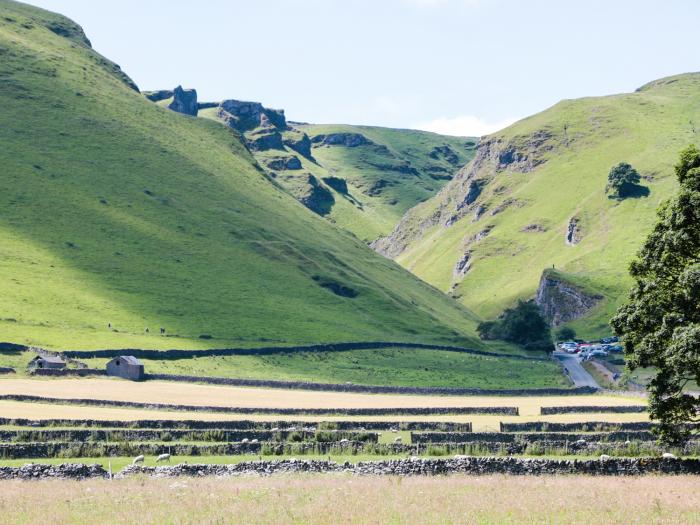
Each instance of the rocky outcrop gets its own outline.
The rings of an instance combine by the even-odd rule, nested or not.
[[[284,147],[281,134],[274,128],[266,127],[261,127],[244,135],[248,148],[253,151],[284,150]]]
[[[302,169],[302,164],[298,157],[294,156],[289,156],[285,157],[274,157],[266,160],[265,164],[269,169],[277,171],[292,170],[298,170]]]
[[[357,147],[363,145],[375,144],[360,133],[355,133],[347,132],[343,133],[321,134],[314,136],[311,140],[315,146],[334,146]]]
[[[544,271],[536,295],[536,302],[546,320],[554,326],[577,319],[585,315],[602,300],[603,296],[587,292],[567,281],[559,275],[551,271]]]
[[[582,238],[582,234],[580,226],[580,218],[573,216],[569,221],[567,226],[567,230],[565,238],[567,244],[572,246],[578,244]]]
[[[259,127],[267,128],[271,127],[281,131],[287,129],[287,125],[284,110],[273,109],[265,108],[262,104],[255,102],[243,101],[230,99],[222,101],[219,105],[218,116],[230,127],[240,132],[244,132],[252,130]]]
[[[156,91],[147,91],[141,92],[145,97],[153,102],[157,102],[168,99],[173,97],[173,90],[158,90]]]
[[[316,177],[311,174],[307,174],[307,187],[305,193],[297,198],[301,203],[312,211],[322,216],[328,215],[335,203],[335,198],[329,189],[320,183]]]
[[[346,179],[338,177],[330,176],[332,177],[326,177],[322,180],[330,187],[339,193],[343,195],[348,195],[348,190],[347,183]]]
[[[459,157],[453,149],[448,145],[444,145],[442,146],[437,146],[429,153],[429,157],[430,157],[436,160],[442,159],[454,166],[459,166]]]
[[[198,112],[197,97],[197,93],[195,89],[184,90],[180,85],[173,90],[173,100],[168,106],[168,108],[176,112],[192,116],[197,116]]]
[[[375,250],[393,259],[399,255],[416,239],[436,225],[450,227],[466,216],[472,215],[474,221],[478,221],[489,207],[484,197],[488,186],[499,173],[506,172],[526,174],[547,161],[547,153],[555,147],[557,139],[550,130],[541,129],[527,135],[510,137],[495,135],[483,138],[478,144],[475,158],[457,173],[455,177],[443,188],[433,200],[438,202],[439,206],[427,216],[422,216],[420,206],[410,210],[402,219],[389,236],[377,240],[371,245]],[[506,199],[501,205],[493,207],[492,216],[510,206],[520,204],[514,199]],[[441,150],[435,152],[436,157],[445,152]]]
[[[471,268],[472,254],[472,250],[467,250],[460,258],[456,264],[453,270],[453,277],[456,279],[462,279]]]
[[[284,145],[300,154],[304,157],[310,160],[314,161],[311,150],[312,144],[308,134],[295,130],[291,131],[293,132],[289,132],[284,135],[283,140]]]

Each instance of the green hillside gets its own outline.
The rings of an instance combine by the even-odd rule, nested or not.
[[[482,139],[475,158],[436,197],[410,211],[391,235],[377,242],[377,249],[393,258],[420,277],[456,297],[481,316],[491,319],[518,298],[534,297],[543,270],[554,267],[579,288],[588,288],[605,297],[582,319],[572,323],[582,336],[608,333],[607,320],[631,284],[626,267],[655,221],[655,209],[676,190],[672,167],[681,148],[700,141],[700,74],[687,74],[655,81],[630,94],[562,101],[546,111],[520,121],[505,130]],[[604,190],[611,167],[623,161],[632,164],[643,177],[637,196],[621,200],[609,199]]]
[[[63,17],[13,2],[2,0],[0,4],[0,194],[0,339],[57,348],[180,347],[192,348],[301,342],[371,340],[452,341],[475,346],[474,321],[468,310],[365,246],[359,239],[309,212],[259,168],[236,134],[217,122],[176,114],[148,101],[118,68],[92,50],[79,27]],[[166,338],[158,335],[160,326],[166,329]]]
[[[287,122],[283,111],[266,108],[258,103],[231,100],[200,109],[197,115],[225,123],[242,134],[254,156],[275,181],[311,210],[368,242],[389,233],[407,210],[435,195],[475,154],[476,139],[444,136],[422,131],[351,125],[318,125]],[[169,98],[155,102],[165,107],[173,100]]]

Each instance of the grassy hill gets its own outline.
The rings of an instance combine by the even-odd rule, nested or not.
[[[66,18],[21,4],[4,0],[0,2],[0,171],[0,333],[3,340],[60,348],[183,347],[192,348],[300,342],[369,340],[455,341],[474,346],[474,319],[468,310],[365,246],[359,239],[309,212],[261,170],[236,135],[218,123],[174,113],[148,101],[118,67],[92,50],[81,29]],[[166,337],[157,336],[160,327],[166,328]]]
[[[363,126],[287,123],[283,111],[267,109],[256,103],[234,101],[233,107],[243,106],[242,112],[231,117],[225,102],[218,106],[199,109],[199,117],[225,122],[242,134],[254,156],[275,181],[311,210],[368,242],[389,233],[407,210],[433,196],[474,156],[476,141],[470,138],[444,136],[424,131]],[[156,103],[166,107],[173,99],[163,99]]]
[[[482,139],[475,158],[437,196],[409,211],[391,235],[377,242],[377,249],[391,256],[412,272],[458,299],[481,316],[491,318],[520,298],[534,297],[543,270],[554,267],[576,286],[594,290],[605,297],[583,318],[570,324],[582,335],[594,336],[610,332],[606,321],[631,284],[627,274],[627,265],[655,221],[655,210],[676,188],[672,167],[681,148],[700,141],[700,74],[686,74],[650,82],[634,93],[563,101],[543,112],[523,120],[502,131]],[[642,175],[642,186],[635,197],[622,200],[609,199],[605,192],[609,168],[622,161],[631,163]]]

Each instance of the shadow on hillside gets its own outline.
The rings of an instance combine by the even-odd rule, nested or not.
[[[626,189],[624,195],[616,196],[611,195],[607,198],[620,201],[629,198],[647,198],[650,194],[650,190],[648,187],[640,185],[634,185]]]

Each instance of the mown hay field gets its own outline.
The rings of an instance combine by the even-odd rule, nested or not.
[[[226,523],[302,523],[309,524],[392,523],[429,524],[474,523],[487,524],[522,523],[609,524],[624,523],[692,524],[700,522],[700,479],[687,476],[653,476],[629,478],[600,478],[580,476],[534,477],[493,476],[475,477],[463,476],[399,478],[393,477],[356,477],[345,475],[297,475],[275,477],[147,479],[68,481],[51,480],[32,482],[0,481],[0,510],[5,524],[44,523],[49,515],[51,523]]]
[[[522,415],[532,416],[538,415],[540,406],[581,405],[635,405],[644,404],[643,398],[611,395],[566,396],[448,396],[385,394],[369,394],[220,386],[162,381],[149,381],[138,383],[106,378],[76,379],[43,379],[10,378],[0,380],[0,394],[18,394],[64,398],[82,398],[207,406],[269,408],[395,408],[403,407],[518,406]]]

